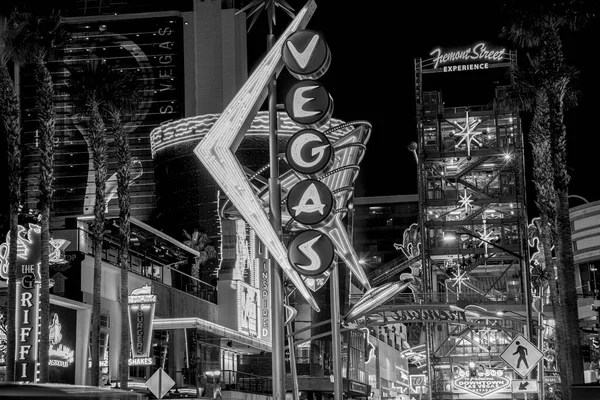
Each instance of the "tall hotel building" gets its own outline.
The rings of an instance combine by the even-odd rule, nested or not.
[[[67,28],[71,33],[71,39],[50,64],[56,91],[57,125],[55,152],[55,201],[53,210],[56,217],[93,213],[94,187],[93,173],[84,125],[75,113],[67,95],[61,89],[69,82],[70,68],[83,68],[93,62],[105,63],[118,70],[137,72],[143,84],[143,95],[136,114],[130,117],[127,126],[132,155],[136,161],[136,177],[131,188],[132,196],[132,216],[144,222],[153,222],[168,219],[158,209],[161,204],[161,194],[157,192],[155,171],[150,139],[151,130],[163,123],[189,116],[220,112],[247,76],[245,15],[236,16],[233,8],[222,8],[220,1],[180,1],[173,4],[137,2],[109,3],[81,1],[76,3],[78,8],[65,10]],[[39,166],[35,158],[36,140],[35,122],[33,118],[32,86],[23,87],[26,116],[23,139],[25,148],[24,163],[27,167],[27,206],[35,209],[36,201],[34,194]],[[106,189],[111,199],[108,205],[109,215],[118,211],[114,180],[115,162],[111,137],[109,133],[109,181]],[[209,228],[207,221],[195,221],[184,228]],[[22,76],[21,82],[32,82],[27,76]]]

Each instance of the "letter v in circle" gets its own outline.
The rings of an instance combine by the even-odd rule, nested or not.
[[[327,45],[322,36],[317,32],[306,29],[295,32],[288,36],[282,50],[282,57],[285,65],[292,76],[299,80],[310,79],[318,79],[325,74],[331,62],[331,54]]]
[[[303,51],[299,51],[296,46],[291,40],[286,43],[288,48],[293,56],[299,67],[304,70],[308,64],[316,48],[316,46],[319,40],[319,35],[314,34],[309,42]]]

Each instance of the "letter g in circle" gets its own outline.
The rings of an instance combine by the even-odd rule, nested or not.
[[[311,175],[323,170],[329,165],[333,158],[333,148],[327,137],[322,133],[316,130],[310,129],[306,129],[298,132],[291,137],[287,145],[286,152],[286,157],[288,162],[293,169],[299,173]]]

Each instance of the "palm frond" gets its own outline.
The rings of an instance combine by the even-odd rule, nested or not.
[[[255,7],[259,4],[264,0],[254,0],[248,4],[238,11],[237,10],[236,15],[247,11],[251,9],[254,9],[254,11],[251,11],[249,15],[250,15],[260,9],[260,7]]]
[[[295,18],[294,10],[293,9],[286,1],[282,0],[280,0],[280,2],[279,3],[275,3],[276,6],[280,8],[291,18]]]
[[[97,60],[90,60],[83,66],[69,69],[70,76],[65,86],[60,90],[69,95],[75,114],[84,114],[92,103],[97,105],[104,116],[117,113],[122,117],[134,118],[142,100],[143,83],[136,71],[124,72]]]
[[[70,35],[62,24],[63,20],[60,11],[54,11],[49,15],[40,16],[30,13],[14,11],[10,16],[7,22],[7,28],[4,41],[11,56],[17,63],[22,63],[45,59],[54,55],[54,51],[65,43],[69,39]]]

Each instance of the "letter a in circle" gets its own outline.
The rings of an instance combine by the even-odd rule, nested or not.
[[[304,193],[298,205],[291,208],[296,212],[296,217],[303,212],[308,213],[312,213],[318,211],[322,216],[325,204],[322,203],[319,193],[314,183],[307,188],[307,189]]]

